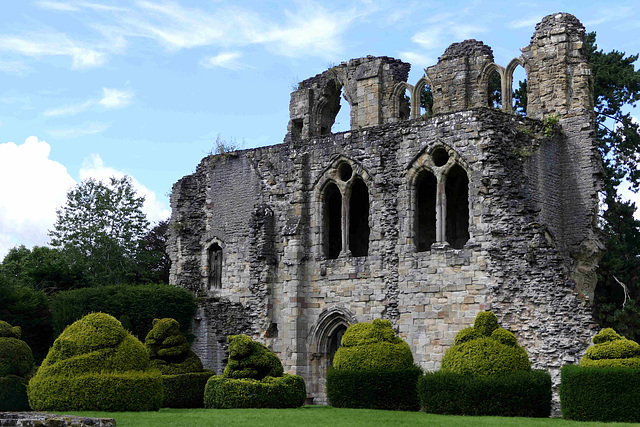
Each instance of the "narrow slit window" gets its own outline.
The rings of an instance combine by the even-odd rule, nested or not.
[[[369,199],[367,186],[362,180],[356,179],[353,185],[351,195],[349,202],[349,248],[353,256],[358,257],[368,255],[370,229],[369,224]]]
[[[325,256],[330,259],[336,259],[342,250],[342,196],[337,186],[333,182],[327,186],[325,191],[324,204],[324,248]]]
[[[446,177],[445,189],[446,195],[446,239],[453,248],[460,250],[469,239],[469,219],[468,188],[469,180],[466,172],[463,168],[456,164],[451,168]]]
[[[208,251],[209,277],[209,289],[221,289],[222,269],[222,249],[216,242],[210,246]]]
[[[430,250],[432,244],[436,242],[436,210],[437,182],[435,177],[430,171],[423,171],[418,177],[416,183],[415,229],[415,243],[417,251],[426,251]]]

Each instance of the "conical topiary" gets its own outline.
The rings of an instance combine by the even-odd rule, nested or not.
[[[27,389],[28,377],[31,375],[34,368],[34,361],[31,349],[25,342],[21,340],[21,328],[17,326],[12,327],[9,323],[0,320],[0,411],[20,411],[29,409],[27,394]]]
[[[580,367],[625,367],[640,368],[640,346],[636,341],[629,340],[615,332],[613,328],[606,328],[592,338],[594,345],[588,348],[585,355],[580,362]]]
[[[92,410],[109,411],[134,411],[159,409],[162,401],[162,384],[160,372],[151,368],[147,351],[139,340],[123,328],[118,320],[106,313],[92,313],[68,326],[56,340],[36,374],[29,384],[29,401],[33,410],[44,411]]]
[[[498,322],[494,313],[487,311],[478,313],[473,327],[463,329],[456,335],[453,346],[448,349],[443,358],[441,368],[442,372],[454,372],[462,374],[489,375],[500,373],[532,370],[526,351],[518,345],[515,336],[509,331],[498,326]]]
[[[162,372],[163,390],[163,407],[188,408],[203,407],[204,389],[207,381],[215,372],[208,370],[204,370],[201,360],[190,348],[188,341],[181,331],[178,321],[171,318],[153,319],[153,327],[146,337],[145,342],[151,361],[151,365]]]

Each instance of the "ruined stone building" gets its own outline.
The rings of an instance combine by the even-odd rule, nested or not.
[[[596,226],[601,169],[594,134],[593,81],[584,46],[584,26],[570,14],[548,15],[537,25],[530,44],[504,68],[494,62],[491,48],[473,39],[451,45],[415,85],[407,83],[410,64],[388,57],[366,57],[347,61],[301,83],[291,95],[289,128],[283,144],[205,157],[195,171],[174,184],[168,248],[172,262],[171,283],[189,289],[199,297],[199,311],[194,321],[195,349],[207,366],[221,372],[226,360],[226,335],[248,333],[279,354],[287,371],[303,376],[315,403],[325,403],[324,375],[347,325],[386,317],[412,349],[416,363],[427,370],[439,370],[441,358],[459,330],[470,325],[479,311],[492,310],[528,351],[533,367],[549,369],[556,379],[561,365],[579,361],[595,329],[589,304],[596,283],[595,270],[601,249]],[[520,65],[527,72],[527,118],[512,113],[511,90],[514,69]],[[350,105],[350,131],[330,133],[340,105],[341,93]],[[502,109],[489,108],[489,78],[497,71],[502,82]],[[426,84],[433,93],[433,115],[420,115],[420,95]]]

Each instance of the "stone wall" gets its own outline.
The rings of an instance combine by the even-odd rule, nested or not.
[[[578,360],[595,331],[587,298],[600,251],[595,222],[599,176],[593,117],[589,110],[589,69],[578,41],[585,34],[569,14],[546,17],[520,60],[537,84],[553,86],[562,63],[581,71],[567,83],[575,100],[555,103],[545,114],[559,114],[559,127],[551,132],[535,100],[531,119],[485,107],[487,70],[497,69],[489,47],[472,40],[452,46],[424,78],[433,86],[435,117],[401,120],[398,95],[405,89],[408,64],[385,57],[368,57],[346,62],[302,83],[291,96],[289,130],[284,144],[204,158],[194,173],[174,184],[168,249],[172,260],[171,281],[202,297],[194,328],[198,338],[193,347],[208,367],[221,371],[226,359],[226,334],[248,333],[278,353],[287,371],[304,376],[315,403],[325,403],[324,376],[341,333],[349,324],[387,317],[410,346],[417,364],[428,370],[438,370],[443,355],[459,330],[471,324],[479,311],[492,310],[528,351],[534,367],[551,370],[557,384],[560,365]],[[344,88],[351,105],[352,131],[336,134],[325,132],[337,112],[335,96]],[[213,243],[223,249],[222,287],[213,289],[208,283],[208,249]],[[573,41],[551,56],[540,53],[558,37]],[[434,200],[428,201],[430,220],[423,220],[422,185],[432,189]],[[418,231],[433,226],[433,240],[421,248]],[[555,73],[543,76],[546,60]]]

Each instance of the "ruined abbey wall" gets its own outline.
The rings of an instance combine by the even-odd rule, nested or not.
[[[280,355],[287,371],[304,376],[310,398],[325,404],[324,375],[346,326],[387,317],[411,347],[416,363],[428,370],[438,370],[442,356],[459,330],[471,324],[479,310],[493,310],[503,326],[514,332],[536,368],[550,369],[556,380],[561,365],[579,360],[594,333],[589,301],[595,285],[594,272],[600,249],[595,222],[600,171],[595,143],[590,70],[583,48],[584,29],[572,15],[559,14],[546,17],[537,27],[531,44],[507,68],[496,65],[490,48],[473,40],[453,45],[415,86],[406,82],[410,65],[388,57],[354,59],[302,82],[291,98],[289,128],[284,144],[205,157],[194,172],[174,185],[168,250],[172,261],[171,282],[199,295],[199,311],[194,322],[195,350],[207,366],[220,371],[226,360],[226,335],[244,332],[260,340]],[[506,100],[503,111],[487,108],[488,75],[496,69],[506,82],[516,65],[523,65],[530,79],[528,119],[511,113]],[[335,134],[330,133],[342,92],[351,106],[351,131]],[[434,116],[418,117],[416,96],[426,84],[433,90]],[[548,116],[558,114],[559,126],[552,128]],[[403,98],[406,88],[414,95],[410,100]]]

